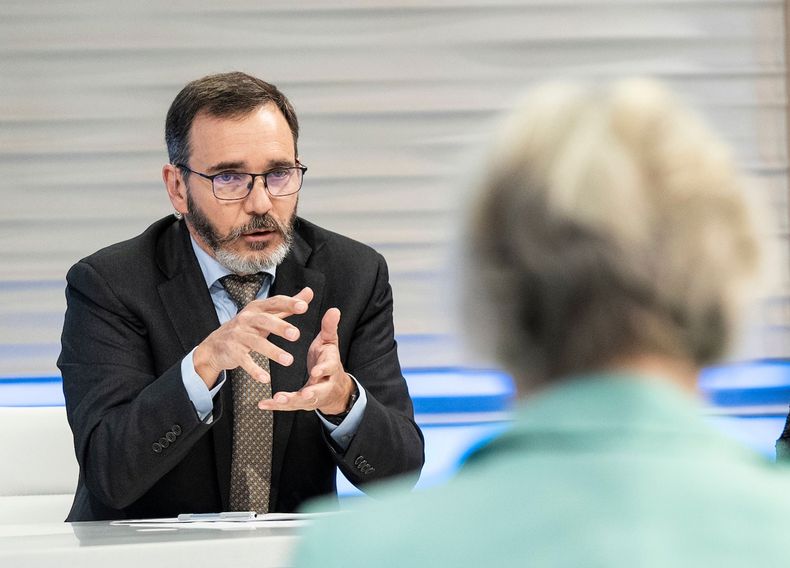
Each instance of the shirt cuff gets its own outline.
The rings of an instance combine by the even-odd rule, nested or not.
[[[344,450],[348,448],[352,439],[356,433],[362,420],[366,406],[367,400],[366,392],[354,376],[348,375],[357,385],[359,396],[348,414],[339,425],[333,424],[327,420],[316,410],[316,414],[319,418],[329,433],[334,442]]]
[[[211,415],[213,408],[213,398],[222,386],[226,379],[226,375],[225,370],[220,374],[217,383],[210,391],[202,378],[195,372],[193,357],[196,347],[181,361],[181,372],[182,380],[188,396],[194,407],[200,420],[207,423],[212,423]]]

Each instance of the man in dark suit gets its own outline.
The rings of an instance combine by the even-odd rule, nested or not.
[[[289,101],[274,86],[246,74],[230,73],[194,80],[179,93],[167,114],[166,133],[170,163],[163,167],[163,178],[176,215],[156,222],[139,236],[104,249],[78,262],[67,274],[67,307],[59,362],[81,475],[69,521],[169,516],[187,512],[213,512],[225,510],[292,511],[308,498],[335,492],[335,465],[356,485],[402,474],[417,475],[423,463],[423,442],[398,361],[392,319],[392,297],[385,260],[371,248],[316,226],[296,216],[297,197],[306,168],[297,157],[298,122]]]

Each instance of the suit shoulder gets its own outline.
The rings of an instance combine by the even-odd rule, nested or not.
[[[81,266],[88,265],[108,280],[122,280],[129,279],[138,280],[141,275],[146,274],[156,267],[156,252],[162,237],[166,233],[174,229],[176,222],[174,217],[168,217],[155,222],[140,234],[131,238],[105,247],[82,259],[71,268],[70,274]]]
[[[385,263],[383,256],[372,247],[368,245],[333,231],[321,227],[299,217],[296,228],[297,232],[311,247],[313,255],[332,258],[337,261],[351,261],[355,264],[362,265]]]

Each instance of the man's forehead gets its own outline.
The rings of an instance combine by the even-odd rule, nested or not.
[[[255,161],[262,157],[276,165],[295,160],[293,135],[281,111],[272,103],[260,106],[252,111],[235,116],[216,116],[204,111],[198,114],[192,124],[189,142],[191,157],[201,162],[203,167],[216,166],[221,162],[225,163],[232,162],[239,167],[245,166],[252,167],[250,151],[255,150]]]

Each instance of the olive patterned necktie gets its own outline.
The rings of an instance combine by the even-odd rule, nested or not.
[[[254,511],[260,513],[268,513],[270,489],[273,431],[273,412],[258,409],[258,401],[272,396],[271,384],[263,384],[255,380],[240,366],[228,372],[233,392],[233,440],[231,469],[230,508],[234,511]],[[259,273],[245,276],[229,275],[219,280],[240,311],[255,298],[259,291],[266,274]],[[269,359],[256,351],[250,351],[251,358],[264,370],[269,371]]]

